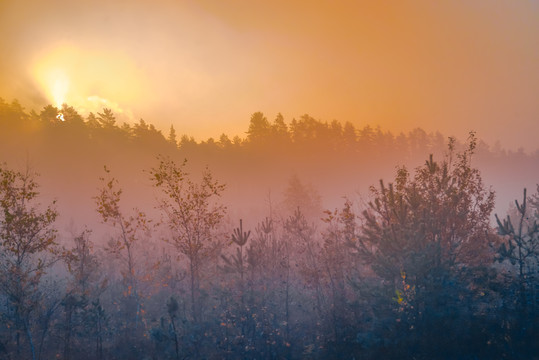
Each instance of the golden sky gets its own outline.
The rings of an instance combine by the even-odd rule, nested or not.
[[[0,96],[8,100],[16,97],[29,107],[64,101],[84,111],[110,107],[124,118],[136,121],[141,117],[165,130],[173,123],[177,131],[203,139],[223,133],[244,135],[251,113],[262,110],[271,120],[280,111],[287,121],[306,113],[318,119],[350,121],[359,126],[370,124],[397,132],[418,127],[464,138],[468,130],[476,130],[481,138],[492,144],[498,139],[504,147],[515,149],[522,146],[528,151],[537,150],[539,127],[539,1],[446,0],[436,1],[260,1],[252,0],[154,1],[54,0],[50,1],[0,0]]]

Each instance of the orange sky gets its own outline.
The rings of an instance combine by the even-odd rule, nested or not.
[[[307,112],[316,119],[350,121],[359,126],[371,123],[396,132],[417,127],[463,138],[469,130],[476,130],[479,136],[492,144],[498,139],[504,147],[515,149],[522,146],[529,151],[538,149],[539,117],[539,5],[537,1],[300,1],[264,1],[242,0],[220,1],[63,1],[0,0],[0,96],[9,100],[16,97],[29,107],[64,101],[85,111],[109,106],[126,119],[137,120],[141,117],[165,130],[173,123],[179,133],[187,133],[200,139],[225,133],[244,135],[251,113],[261,110],[271,119],[280,111],[288,121]]]

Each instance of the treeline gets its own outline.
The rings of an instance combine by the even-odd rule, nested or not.
[[[294,150],[310,154],[314,148],[321,154],[325,154],[329,151],[341,151],[353,157],[361,156],[371,151],[369,158],[374,161],[381,160],[380,156],[384,157],[398,154],[400,158],[409,158],[429,152],[445,151],[446,138],[438,132],[429,134],[418,128],[406,134],[402,133],[396,135],[379,127],[374,128],[369,125],[357,129],[351,122],[342,123],[336,120],[329,122],[316,119],[306,114],[287,123],[280,113],[270,122],[262,112],[252,113],[245,136],[231,136],[223,133],[218,139],[210,138],[198,142],[186,133],[178,137],[176,128],[171,126],[168,134],[164,134],[153,125],[141,119],[133,124],[117,122],[116,116],[110,109],[104,108],[102,112],[90,113],[85,117],[79,114],[76,109],[66,104],[59,109],[49,104],[39,112],[32,110],[28,112],[14,99],[10,104],[0,97],[0,128],[6,139],[19,136],[29,136],[37,134],[63,136],[79,139],[86,139],[100,143],[124,140],[147,146],[149,150],[163,150],[171,145],[186,151],[198,147],[208,152],[235,147],[250,147],[251,151],[271,146],[275,152]],[[478,151],[492,151],[501,156],[513,153],[502,149],[497,145],[493,148],[480,141]]]
[[[118,123],[115,114],[109,109],[103,108],[103,112],[89,113],[85,118],[72,107],[65,104],[60,108],[49,105],[43,108],[39,113],[33,110],[28,112],[15,100],[9,103],[0,98],[0,126],[5,134],[23,134],[58,132],[58,136],[68,134],[100,142],[104,142],[116,136],[115,140],[123,139],[134,141],[156,148],[163,148],[170,144],[186,150],[198,146],[203,147],[208,151],[216,149],[251,145],[260,148],[264,146],[273,146],[276,151],[292,146],[299,150],[307,150],[306,146],[315,144],[322,154],[330,150],[357,153],[376,149],[378,154],[387,154],[393,152],[404,154],[422,153],[426,150],[441,150],[445,145],[445,139],[440,133],[428,134],[419,128],[407,134],[400,133],[397,137],[390,132],[367,125],[360,129],[349,122],[344,123],[334,120],[330,123],[318,120],[306,114],[297,119],[292,119],[288,125],[281,114],[277,115],[273,121],[269,121],[261,112],[254,113],[251,117],[248,129],[244,137],[222,134],[217,140],[212,138],[199,142],[186,134],[178,136],[173,126],[166,135],[141,119],[136,124]],[[282,145],[276,149],[274,145]]]
[[[358,127],[349,122],[343,124],[337,121],[325,122],[306,115],[287,121],[280,115],[268,120],[260,111],[252,115],[245,133],[235,136],[223,134],[217,139],[196,140],[173,127],[165,135],[150,123],[143,120],[130,124],[119,122],[113,112],[108,109],[82,117],[73,107],[64,104],[60,110],[50,105],[39,111],[26,111],[16,100],[9,103],[0,99],[0,161],[9,161],[21,167],[27,162],[43,173],[42,182],[45,193],[64,195],[62,212],[78,214],[78,203],[66,205],[72,198],[90,199],[97,185],[95,174],[106,164],[124,181],[127,193],[144,194],[146,177],[141,171],[152,166],[158,154],[165,154],[180,162],[187,157],[194,170],[200,172],[208,165],[218,178],[229,185],[224,200],[238,204],[238,208],[250,207],[253,202],[264,203],[270,192],[274,203],[280,202],[287,184],[294,175],[304,182],[311,183],[321,196],[324,207],[338,207],[342,196],[367,196],[366,189],[380,178],[388,178],[394,174],[395,166],[405,165],[412,168],[423,162],[425,154],[434,154],[440,158],[446,151],[446,137],[439,133],[427,133],[420,129],[398,134],[368,126]],[[497,190],[497,211],[502,211],[518,194],[515,189],[535,186],[534,182],[539,176],[539,152],[507,151],[495,145],[490,146],[479,140],[477,145],[475,160],[486,182]],[[465,145],[457,140],[456,149],[463,150]],[[149,195],[143,202],[149,204],[152,200]],[[85,202],[83,208],[91,207],[90,201]],[[254,211],[260,217],[264,211]]]
[[[336,209],[319,213],[320,201],[316,192],[294,177],[285,192],[284,207],[270,205],[259,219],[233,217],[232,209],[240,205],[224,201],[227,188],[234,187],[196,161],[211,158],[208,142],[187,141],[194,147],[185,164],[186,145],[166,138],[151,125],[116,126],[110,110],[84,119],[67,105],[60,111],[49,106],[40,113],[27,113],[17,103],[3,104],[0,116],[4,149],[18,149],[20,142],[46,152],[44,169],[73,156],[73,162],[58,168],[58,182],[76,169],[89,167],[83,175],[96,180],[91,194],[79,194],[77,200],[90,199],[89,211],[111,230],[99,235],[90,216],[78,220],[89,227],[74,229],[71,236],[59,230],[62,201],[69,201],[65,196],[56,202],[40,194],[39,179],[31,169],[18,171],[3,163],[0,168],[0,359],[123,359],[134,358],[169,359],[201,358],[230,359],[348,358],[447,359],[538,358],[539,291],[539,189],[523,196],[493,227],[494,192],[486,186],[472,161],[480,150],[473,133],[463,147],[450,138],[444,156],[428,157],[430,148],[423,148],[423,165],[412,171],[400,166],[392,182],[370,187],[370,200],[364,204],[345,198]],[[246,139],[233,140],[228,146],[237,151],[235,172],[242,178],[255,159],[272,157],[264,149],[282,141],[305,152],[299,144],[322,135],[291,136],[312,130],[293,130],[301,121],[292,121],[281,141],[277,125],[255,112]],[[136,196],[126,197],[125,189],[134,172],[120,173],[131,167],[144,169]],[[84,160],[117,157],[112,167],[95,169]],[[314,120],[312,134],[322,134],[333,126]],[[320,147],[349,153],[342,143]],[[359,147],[362,134],[354,130],[354,146]],[[225,149],[221,139],[215,148]],[[89,155],[79,150],[94,149]]]

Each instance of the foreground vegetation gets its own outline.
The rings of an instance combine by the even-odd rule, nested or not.
[[[364,205],[345,199],[340,207],[319,214],[317,196],[297,181],[288,186],[287,207],[272,209],[250,229],[238,218],[233,228],[226,223],[227,209],[222,199],[227,187],[209,170],[191,169],[190,164],[173,158],[177,145],[172,133],[159,157],[143,172],[156,196],[153,206],[160,216],[152,216],[150,208],[128,209],[122,185],[111,168],[101,172],[99,189],[92,195],[93,206],[101,221],[110,228],[107,239],[97,239],[90,227],[76,232],[70,239],[57,230],[59,213],[54,202],[42,204],[38,178],[32,170],[16,171],[6,164],[0,165],[0,358],[123,359],[247,358],[268,359],[306,358],[515,359],[538,358],[539,350],[536,338],[539,331],[539,225],[539,190],[526,194],[493,227],[494,192],[485,186],[480,172],[471,163],[478,144],[473,133],[461,150],[451,138],[444,158],[431,157],[413,171],[401,166],[392,180],[372,187],[370,201]],[[65,121],[58,120],[58,109],[51,108],[12,121],[4,114],[4,125],[36,127],[33,132],[70,141],[61,131],[79,125],[79,141],[107,142],[104,134],[140,132],[143,126],[119,130],[110,111],[85,120],[66,106],[62,113]],[[244,145],[264,147],[273,128],[255,113]],[[144,123],[144,128],[161,140],[162,134]],[[351,148],[338,150],[351,153],[360,143],[354,136]],[[299,146],[302,140],[288,139],[290,146]],[[3,104],[6,112],[14,105]]]

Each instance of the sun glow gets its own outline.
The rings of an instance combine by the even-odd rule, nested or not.
[[[53,69],[47,76],[48,83],[48,87],[50,90],[52,98],[56,107],[61,108],[62,104],[66,102],[66,96],[69,89],[69,79],[64,71],[57,69]]]
[[[140,80],[141,76],[131,60],[120,52],[112,51],[83,49],[68,45],[60,45],[47,50],[36,57],[30,70],[32,77],[49,102],[59,108],[65,103],[76,108],[78,112],[84,113],[101,111],[104,107],[111,108],[116,114],[123,114],[130,118],[131,114],[128,106],[140,99],[143,86]]]

